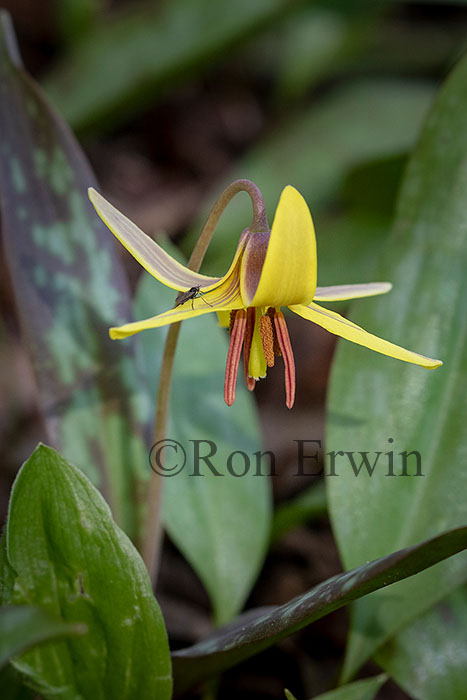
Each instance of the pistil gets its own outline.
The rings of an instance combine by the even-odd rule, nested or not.
[[[255,309],[251,307],[247,309],[247,315],[245,335],[244,348],[243,354],[245,381],[247,387],[250,391],[254,391],[256,380],[249,375],[249,364],[251,345],[253,336],[255,321]]]

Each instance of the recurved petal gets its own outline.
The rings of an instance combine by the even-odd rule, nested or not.
[[[376,282],[370,283],[343,285],[339,285],[323,287],[317,287],[314,297],[314,301],[335,301],[348,300],[356,298],[368,297],[383,294],[389,292],[392,288],[392,284],[388,282]]]
[[[228,311],[235,309],[242,308],[243,304],[239,291],[238,272],[236,271],[228,279],[211,291],[189,300],[185,303],[151,318],[126,324],[118,327],[113,327],[109,329],[111,339],[122,339],[135,334],[143,330],[159,327],[212,312]]]
[[[330,332],[358,344],[385,355],[404,361],[422,366],[428,369],[433,369],[443,364],[440,360],[432,359],[405,349],[401,347],[367,332],[363,329],[335,312],[328,310],[313,303],[307,306],[299,305],[289,306],[292,311],[324,328]]]
[[[209,286],[218,283],[221,278],[208,277],[191,271],[173,258],[167,253],[151,238],[120,212],[92,187],[88,191],[89,197],[99,216],[122,244],[145,269],[157,279],[167,286],[180,291],[197,286]]]
[[[282,192],[274,219],[264,262],[256,289],[251,292],[251,286],[246,283],[249,272],[247,265],[242,262],[241,271],[242,295],[249,306],[270,306],[277,307],[295,304],[306,304],[311,302],[315,293],[317,276],[316,243],[313,222],[307,205],[301,194],[291,186],[287,186]],[[249,260],[245,256],[245,263]]]

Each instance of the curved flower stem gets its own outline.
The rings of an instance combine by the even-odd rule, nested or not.
[[[222,212],[234,196],[242,191],[248,192],[253,206],[253,218],[250,230],[254,232],[269,230],[264,201],[260,190],[254,183],[246,179],[240,179],[229,185],[220,196],[214,205],[205,224],[188,263],[188,269],[198,272]],[[157,579],[162,536],[161,518],[163,477],[153,469],[151,473],[147,497],[147,515],[145,521],[141,552],[154,586]],[[158,389],[154,431],[154,444],[159,443],[165,439],[167,425],[171,384],[175,353],[181,322],[170,325],[165,344]]]

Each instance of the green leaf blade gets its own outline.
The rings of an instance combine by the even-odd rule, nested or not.
[[[443,697],[452,700],[463,700],[467,686],[467,646],[465,642],[467,625],[467,591],[463,586],[404,629],[377,652],[375,659],[407,693],[416,700],[438,700]]]
[[[14,664],[46,698],[58,692],[64,698],[94,697],[98,700],[109,697],[134,698],[169,698],[171,690],[170,665],[165,627],[144,565],[130,541],[112,520],[108,506],[86,477],[50,448],[40,445],[22,468],[13,486],[7,528],[7,550],[10,563],[17,575],[13,592],[12,603],[36,605],[67,623],[78,622],[87,626],[88,632],[84,638],[72,639],[30,651]]]
[[[380,464],[370,478],[365,472],[356,477],[345,455],[336,462],[338,477],[328,476],[327,484],[332,522],[343,561],[348,568],[465,522],[466,472],[458,468],[465,450],[465,428],[463,418],[467,410],[465,391],[467,320],[464,311],[467,298],[466,276],[467,252],[465,193],[467,189],[467,138],[464,126],[467,115],[467,62],[464,58],[448,80],[435,103],[405,177],[393,230],[382,261],[372,277],[391,281],[395,287],[387,297],[356,305],[349,318],[369,331],[411,349],[443,360],[445,366],[433,373],[387,359],[346,342],[340,342],[332,374],[329,403],[328,450],[354,453],[367,452],[372,462],[380,452]],[[460,556],[390,590],[382,591],[356,604],[352,618],[352,630],[344,672],[346,680],[384,641],[467,578],[467,561]],[[401,452],[419,451],[422,475],[417,476],[416,455],[408,459],[409,476],[404,476]],[[394,467],[389,467],[389,453],[393,453]]]
[[[60,620],[53,617],[41,609],[28,606],[2,606],[0,610],[0,669],[4,666],[10,658],[19,655],[35,645],[70,635],[84,634],[87,630],[83,625],[75,624],[65,624]]]

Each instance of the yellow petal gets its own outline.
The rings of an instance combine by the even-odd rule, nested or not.
[[[387,282],[378,282],[376,283],[371,283],[344,285],[339,285],[324,287],[317,287],[314,297],[314,301],[332,301],[351,300],[349,299],[368,297],[383,294],[389,292],[392,288],[392,284]]]
[[[182,291],[197,286],[212,286],[219,282],[221,278],[208,277],[191,271],[173,258],[167,253],[151,238],[142,231],[132,222],[112,205],[93,188],[89,188],[88,193],[90,199],[100,217],[116,237],[141,265],[157,279],[165,285],[177,290]]]
[[[151,318],[110,328],[109,332],[111,339],[122,339],[144,330],[159,327],[209,313],[241,308],[243,304],[239,290],[238,271],[235,271],[223,284],[211,291],[189,300],[185,303]]]
[[[263,267],[256,290],[252,292],[247,280],[249,272],[248,267],[248,250],[254,244],[248,241],[244,259],[241,266],[241,293],[246,306],[264,307],[269,306],[277,307],[295,304],[307,304],[311,302],[315,293],[317,274],[316,243],[313,223],[307,204],[299,192],[291,186],[287,186],[283,191],[275,214]],[[262,234],[251,234],[252,238]]]
[[[324,328],[330,332],[358,344],[385,355],[404,361],[419,365],[429,369],[433,369],[443,364],[440,360],[432,359],[405,349],[369,333],[360,327],[336,313],[312,303],[308,306],[296,305],[289,307],[292,311]]]

